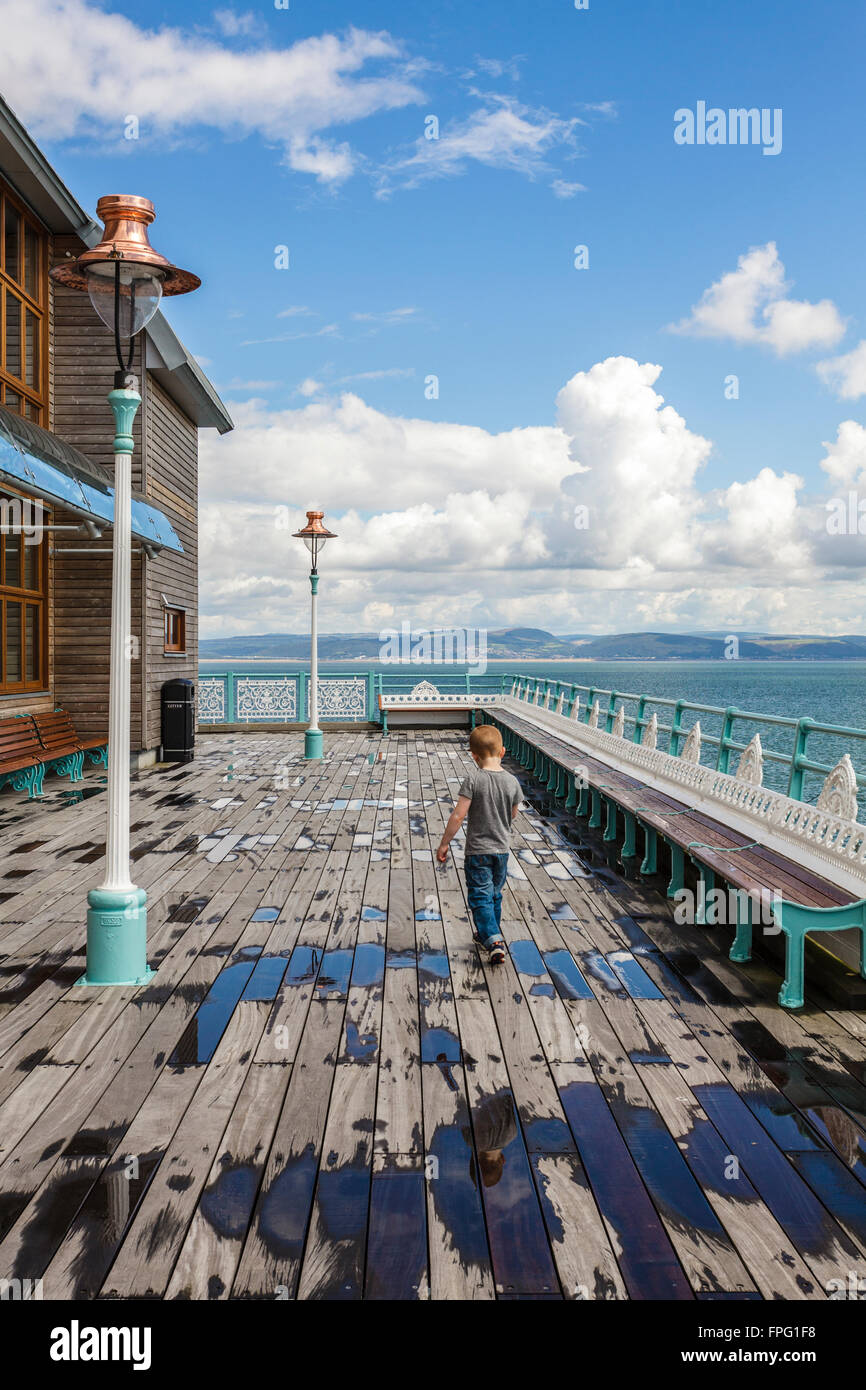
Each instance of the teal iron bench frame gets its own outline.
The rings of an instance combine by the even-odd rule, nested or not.
[[[72,782],[82,781],[85,755],[93,765],[107,766],[107,741],[98,739],[82,739],[75,730],[70,713],[62,708],[56,708],[52,713],[35,714],[31,717],[44,752],[44,763],[61,775],[69,775]]]

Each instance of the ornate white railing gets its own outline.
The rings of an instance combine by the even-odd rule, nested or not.
[[[692,760],[699,751],[699,732],[679,757],[629,739],[507,695],[500,698],[500,707],[550,731],[575,749],[575,771],[579,770],[579,753],[593,754],[612,767],[637,775],[647,786],[687,800],[688,804],[757,839],[861,897],[866,895],[866,827],[857,822],[857,788],[854,770],[847,753],[827,777],[816,807],[759,785],[757,750],[740,760],[745,777],[725,773]]]

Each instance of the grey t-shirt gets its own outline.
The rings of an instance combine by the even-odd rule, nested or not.
[[[522,801],[521,787],[516,778],[503,770],[476,768],[467,774],[459,790],[459,795],[470,798],[471,802],[467,817],[465,854],[503,854],[509,851],[512,809]]]

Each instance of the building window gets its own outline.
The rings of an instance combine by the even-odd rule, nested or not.
[[[165,626],[164,631],[164,652],[168,654],[186,654],[185,610],[167,607],[164,611]]]
[[[21,528],[21,498],[0,494],[0,695],[44,689],[46,685],[46,545],[44,537],[38,539],[30,527]]]
[[[45,427],[47,355],[45,337],[47,329],[47,236],[14,195],[0,182],[0,405]]]

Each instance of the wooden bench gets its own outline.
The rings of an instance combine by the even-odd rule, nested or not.
[[[785,978],[778,999],[785,1008],[801,1008],[804,1001],[804,944],[807,933],[856,927],[860,930],[860,974],[866,979],[866,902],[780,853],[749,838],[705,812],[700,811],[556,737],[552,732],[501,708],[492,716],[503,735],[507,750],[544,783],[549,792],[577,815],[589,817],[589,828],[603,829],[605,842],[618,840],[618,816],[623,820],[622,860],[638,858],[637,829],[645,836],[641,873],[657,872],[657,842],[660,834],[670,850],[671,875],[666,894],[673,899],[685,889],[685,859],[691,860],[698,873],[697,925],[716,925],[716,875],[735,891],[735,935],[729,958],[741,963],[751,959],[752,933],[757,920],[786,935]]]
[[[51,713],[10,717],[0,721],[0,788],[10,784],[14,790],[26,791],[31,799],[42,795],[44,775],[49,770],[69,777],[72,782],[82,781],[85,756],[94,764],[107,765],[107,745],[104,739],[80,739],[67,711],[58,710]]]
[[[416,715],[423,713],[429,719],[431,714],[439,713],[444,714],[465,713],[470,724],[474,728],[475,714],[479,707],[493,707],[498,701],[498,695],[482,695],[441,693],[435,685],[426,680],[419,682],[408,694],[379,694],[378,707],[382,718],[383,734],[388,735],[388,713]]]
[[[59,709],[49,713],[31,716],[43,751],[43,758],[46,765],[61,775],[68,773],[73,783],[82,780],[85,755],[93,765],[107,766],[107,744],[105,738],[82,739],[75,729],[69,712]]]

